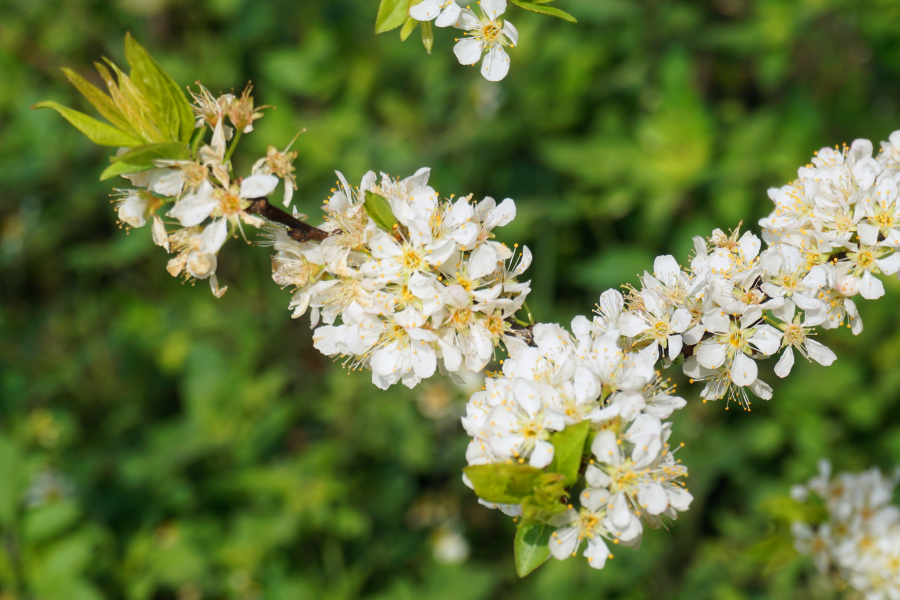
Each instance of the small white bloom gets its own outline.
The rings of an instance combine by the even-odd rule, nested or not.
[[[515,47],[518,42],[518,30],[507,20],[500,20],[499,17],[505,12],[507,4],[506,0],[480,0],[482,15],[478,16],[469,9],[462,9],[454,26],[465,31],[467,37],[458,41],[453,50],[462,65],[475,65],[486,51],[487,53],[482,63],[481,73],[488,81],[501,81],[509,72],[509,57],[503,46]]]

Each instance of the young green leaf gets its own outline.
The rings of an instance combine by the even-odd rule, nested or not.
[[[98,111],[101,115],[109,121],[113,126],[126,133],[135,137],[139,136],[133,129],[121,111],[110,96],[104,93],[98,88],[86,80],[69,68],[62,68],[62,70],[69,81]]]
[[[194,129],[194,116],[191,107],[184,94],[171,77],[163,71],[142,46],[128,33],[125,39],[125,56],[132,68],[131,78],[137,88],[152,105],[154,114],[154,120],[169,140],[188,143]]]
[[[411,17],[409,17],[404,24],[400,32],[400,37],[401,41],[405,41],[411,34],[419,24],[419,22]]]
[[[153,165],[134,165],[122,162],[115,162],[105,169],[101,174],[100,181],[104,181],[111,178],[124,174],[138,173],[144,171],[154,168]]]
[[[570,486],[577,481],[586,439],[590,426],[590,421],[584,421],[575,425],[567,427],[562,431],[553,433],[549,440],[554,447],[554,459],[548,467],[548,471],[558,473],[564,476],[566,485]]]
[[[811,501],[803,502],[796,501],[788,496],[774,496],[766,499],[760,503],[759,509],[774,519],[787,523],[800,522],[815,524],[825,522],[828,517],[828,509],[820,503]]]
[[[432,24],[429,20],[429,22],[422,22],[421,25],[422,42],[428,54],[431,54],[432,49],[434,40],[434,36]]]
[[[364,209],[369,216],[379,227],[388,232],[392,232],[393,228],[397,221],[392,211],[389,202],[382,196],[367,190],[365,197]]]
[[[127,74],[111,61],[104,59],[109,68],[116,74],[114,78],[107,67],[99,63],[95,63],[110,92],[116,104],[132,127],[139,135],[144,144],[161,143],[171,141],[165,132],[160,128],[155,119],[156,115],[152,112],[149,102]]]
[[[546,6],[542,3],[531,2],[527,0],[510,0],[513,4],[530,11],[557,17],[573,23],[577,23],[577,20],[573,16],[566,12],[556,8]]]
[[[523,578],[543,564],[550,556],[549,545],[550,536],[555,528],[541,522],[523,520],[518,527],[514,544],[514,551],[516,571],[519,577]]]
[[[524,519],[546,522],[555,514],[566,510],[566,504],[562,503],[561,499],[569,495],[567,491],[564,476],[558,473],[544,473],[535,480],[533,494],[524,498],[521,502]]]
[[[472,483],[478,496],[486,501],[504,504],[517,504],[524,498],[532,493],[536,482],[540,476],[544,474],[541,470],[524,464],[512,463],[495,464],[470,466],[463,469]]]
[[[377,35],[394,29],[404,24],[408,16],[408,12],[409,0],[381,0],[376,20],[375,30]]]
[[[171,143],[153,144],[138,147],[131,150],[111,159],[113,163],[123,162],[132,165],[154,167],[153,161],[161,159],[180,160],[185,160],[190,158],[190,152],[186,145],[179,142],[169,142]]]
[[[135,147],[143,144],[142,140],[125,133],[108,124],[99,121],[83,113],[63,106],[56,102],[46,101],[34,105],[32,108],[49,108],[55,110],[93,142],[99,145],[119,147]]]

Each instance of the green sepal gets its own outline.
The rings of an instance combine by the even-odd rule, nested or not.
[[[400,37],[401,41],[406,41],[411,34],[419,24],[419,22],[411,17],[409,17],[405,22],[400,32]]]
[[[520,578],[524,578],[548,560],[550,556],[549,545],[550,536],[555,529],[549,525],[537,521],[523,520],[518,527],[514,544],[514,552],[516,572]]]
[[[544,5],[544,3],[531,2],[526,0],[509,0],[514,4],[520,7],[533,12],[557,17],[573,23],[577,23],[577,20],[570,14],[562,10]]]
[[[565,486],[571,486],[578,480],[581,462],[588,433],[590,429],[590,421],[584,421],[575,425],[566,427],[563,431],[553,433],[550,437],[550,442],[554,448],[554,457],[547,470],[551,472],[561,474],[565,479]]]
[[[376,34],[387,32],[403,25],[408,17],[409,0],[381,0],[376,20],[375,29]]]
[[[380,228],[388,232],[392,232],[395,224],[397,224],[397,220],[392,211],[389,202],[382,196],[367,190],[365,196],[364,209],[369,216],[376,224]]]
[[[32,106],[33,109],[48,108],[55,110],[70,123],[90,139],[93,143],[104,146],[123,147],[135,147],[144,144],[142,140],[125,133],[114,127],[73,109],[68,108],[54,101],[44,101]]]
[[[529,465],[514,463],[501,463],[495,464],[469,466],[463,469],[474,487],[477,495],[485,501],[501,504],[517,504],[532,493],[539,477],[544,474],[541,470]]]
[[[178,142],[168,142],[170,143],[153,144],[141,146],[128,151],[118,156],[111,158],[111,162],[116,163],[122,162],[132,165],[154,167],[153,161],[162,159],[175,160],[186,160],[190,158],[190,152],[187,146]]]
[[[142,172],[154,168],[153,165],[137,165],[121,162],[117,162],[112,164],[103,171],[100,176],[100,182],[123,174],[130,174]]]
[[[194,131],[194,115],[190,104],[181,90],[171,77],[165,73],[141,45],[137,43],[128,32],[125,39],[125,56],[131,67],[131,78],[137,88],[152,105],[155,118],[154,120],[169,140],[178,141],[188,144]]]
[[[432,24],[429,20],[428,22],[421,22],[421,33],[423,45],[429,55],[431,52],[433,47],[434,39],[434,34]]]

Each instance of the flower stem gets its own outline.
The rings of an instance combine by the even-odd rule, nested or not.
[[[206,124],[200,128],[196,132],[191,143],[191,156],[195,158],[197,157],[199,146],[203,140],[207,129]]]
[[[229,162],[236,147],[242,135],[241,131],[236,129],[231,143],[227,150],[223,160],[223,162]]]
[[[534,325],[535,322],[530,309],[527,303],[528,302],[523,302],[523,307],[525,310],[529,321],[528,325]]]

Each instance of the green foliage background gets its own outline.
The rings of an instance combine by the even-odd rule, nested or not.
[[[268,251],[228,244],[218,274],[231,288],[221,300],[170,278],[147,230],[119,232],[101,173],[109,150],[94,147],[54,113],[28,109],[45,98],[90,111],[58,70],[67,65],[87,76],[101,54],[123,63],[122,38],[129,29],[182,86],[199,79],[215,91],[241,88],[252,78],[258,103],[275,105],[235,156],[239,169],[307,127],[297,144],[300,207],[314,216],[340,168],[354,182],[369,168],[404,175],[428,164],[439,192],[515,198],[520,217],[501,234],[534,249],[532,305],[540,320],[564,322],[590,309],[599,291],[634,280],[658,252],[687,258],[691,236],[754,221],[769,210],[765,189],[788,181],[816,148],[864,137],[881,140],[900,125],[900,5],[891,0],[558,0],[581,23],[573,25],[513,8],[509,15],[522,33],[508,78],[496,86],[454,60],[451,32],[437,30],[434,54],[427,57],[415,37],[401,45],[395,32],[374,37],[375,0],[0,0],[0,599],[56,600],[208,598],[425,600],[651,598],[717,599],[830,597],[782,544],[764,544],[788,486],[811,475],[821,455],[848,469],[900,464],[900,341],[895,280],[882,300],[862,304],[866,332],[857,338],[842,330],[821,337],[840,357],[830,369],[799,363],[788,380],[778,383],[772,402],[755,402],[752,414],[698,401],[696,387],[681,388],[689,403],[674,425],[696,503],[670,531],[648,531],[640,552],[621,549],[602,572],[591,571],[584,560],[552,561],[521,582],[512,565],[513,522],[479,506],[460,480],[466,440],[457,419],[465,394],[448,382],[432,382],[416,390],[377,391],[363,372],[348,375],[312,350],[308,321],[289,319],[288,298],[270,281]],[[468,562],[439,565],[431,552],[437,529],[457,526],[473,547]]]

